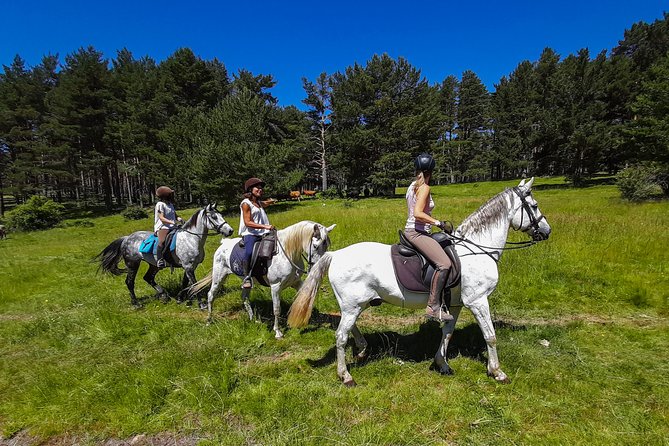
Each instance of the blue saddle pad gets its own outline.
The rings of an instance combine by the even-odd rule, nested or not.
[[[154,254],[154,252],[157,248],[157,244],[158,240],[156,235],[154,233],[142,242],[139,248],[139,252],[143,254]]]
[[[158,239],[155,234],[152,234],[140,244],[139,252],[143,254],[150,254],[157,255]],[[170,238],[169,252],[174,252],[176,249],[177,232]]]
[[[243,266],[243,262],[245,254],[245,248],[241,247],[239,243],[237,243],[234,248],[230,256],[230,267],[233,273],[240,277],[244,276]]]

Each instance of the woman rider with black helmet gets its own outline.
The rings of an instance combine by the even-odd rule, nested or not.
[[[264,200],[259,200],[262,197],[265,184],[261,179],[253,177],[248,179],[244,185],[244,198],[240,205],[240,217],[239,234],[243,238],[245,249],[245,254],[243,262],[244,280],[241,288],[249,290],[252,286],[250,264],[254,246],[261,239],[262,235],[276,228],[270,224],[264,208],[276,202],[274,199]]]
[[[407,190],[406,196],[408,211],[408,216],[404,233],[409,240],[435,267],[435,273],[432,279],[430,291],[426,309],[426,318],[442,322],[453,320],[453,316],[449,313],[447,308],[441,304],[441,296],[447,280],[451,266],[451,260],[436,240],[429,236],[432,224],[444,230],[444,223],[431,216],[434,204],[430,191],[430,182],[432,173],[436,165],[434,158],[429,153],[421,153],[414,161],[416,177]]]

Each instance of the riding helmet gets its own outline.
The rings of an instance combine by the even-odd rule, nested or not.
[[[174,190],[166,186],[161,186],[157,188],[156,193],[157,198],[166,199],[170,198],[174,193]]]
[[[262,180],[258,178],[254,177],[250,178],[245,182],[244,187],[245,192],[250,192],[253,187],[255,186],[259,186],[264,188],[265,184],[266,183]]]
[[[434,170],[436,163],[433,157],[429,154],[424,152],[418,155],[415,160],[414,163],[416,171],[426,172],[430,172]]]

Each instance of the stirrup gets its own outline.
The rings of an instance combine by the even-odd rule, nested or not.
[[[245,276],[247,277],[243,278],[241,288],[244,289],[249,289],[253,288],[253,280],[251,276]],[[247,285],[248,283],[248,286],[244,286]]]
[[[426,312],[425,316],[427,320],[439,322],[449,322],[454,320],[454,318],[447,309],[440,305],[437,313],[429,306],[427,307],[430,312]]]
[[[156,266],[159,268],[165,268],[167,266],[165,260],[162,258],[157,261]]]

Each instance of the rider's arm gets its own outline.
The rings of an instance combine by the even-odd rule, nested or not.
[[[424,211],[428,203],[429,198],[430,194],[430,186],[424,183],[418,190],[415,207],[414,208],[414,219],[420,222],[438,226],[440,222],[426,213]]]
[[[273,198],[269,198],[271,199],[261,201],[259,202],[262,207],[265,208],[277,202],[277,200]]]
[[[251,211],[250,207],[248,203],[244,202],[241,206],[245,226],[249,228],[258,229],[263,229],[270,230],[274,228],[272,224],[268,225],[259,224],[253,221],[251,215]]]
[[[166,218],[164,214],[164,210],[162,207],[158,209],[158,217],[161,222],[166,225],[173,225],[177,223],[173,221]]]

